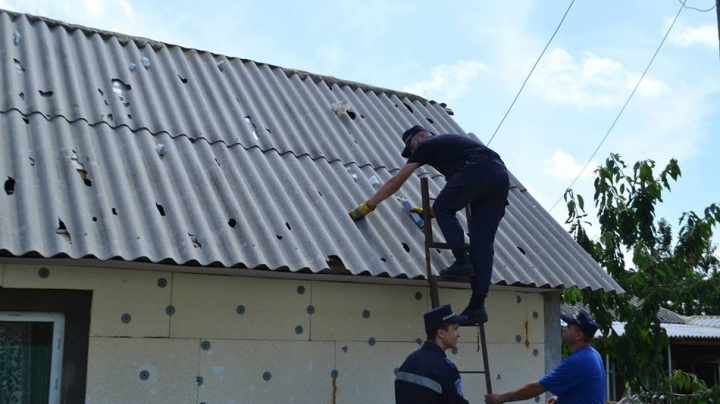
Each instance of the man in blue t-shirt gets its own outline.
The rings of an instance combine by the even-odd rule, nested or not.
[[[602,358],[599,354],[591,345],[591,340],[598,328],[595,322],[586,311],[580,310],[576,315],[560,315],[567,324],[561,340],[568,345],[572,353],[549,373],[539,380],[528,384],[516,390],[502,394],[486,394],[486,404],[500,404],[513,401],[526,400],[548,391],[557,396],[549,399],[547,404],[604,404],[606,400],[606,383]]]
[[[449,268],[439,271],[441,275],[451,277],[473,277],[471,301],[461,314],[470,318],[469,323],[483,323],[488,321],[484,303],[490,285],[493,265],[495,234],[505,211],[509,189],[509,176],[504,164],[498,154],[470,137],[454,134],[436,135],[421,126],[414,126],[402,134],[404,148],[401,155],[408,159],[405,165],[367,200],[348,213],[353,220],[359,220],[376,208],[379,203],[397,192],[414,171],[422,165],[428,164],[445,176],[446,184],[436,198],[432,208],[438,224],[455,257],[455,261]],[[465,234],[455,214],[470,205],[469,252],[465,249]]]

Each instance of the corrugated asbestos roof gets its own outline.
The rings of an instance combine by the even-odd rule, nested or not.
[[[663,307],[660,307],[657,317],[662,324],[686,324],[685,318],[676,313]],[[583,305],[579,303],[573,306],[565,305],[560,306],[562,314],[574,315],[579,309],[583,309],[587,311],[592,315],[591,311]],[[636,307],[640,307],[641,303],[640,299],[633,297],[631,303]],[[613,318],[616,318],[613,311]]]
[[[0,252],[9,256],[89,257],[209,266],[215,265],[317,272],[332,270],[341,264],[352,274],[415,278],[424,277],[423,235],[394,200],[384,203],[372,215],[355,225],[346,212],[374,191],[368,180],[374,174],[383,182],[401,165],[399,132],[418,122],[438,133],[465,133],[442,106],[416,96],[287,69],[69,25],[26,15],[0,11],[0,178],[6,185],[0,196]],[[494,283],[556,288],[571,286],[621,292],[621,288],[593,261],[513,177],[509,208],[497,235]],[[413,176],[398,194],[420,203],[420,176]],[[430,168],[416,172],[430,178],[431,195],[438,194],[445,180]],[[433,251],[435,269],[450,264],[450,253]],[[349,116],[339,117],[330,106],[342,100],[350,104]],[[156,151],[164,144],[164,158]]]
[[[716,327],[720,328],[720,316],[693,316],[688,319],[688,324],[697,325],[697,326]]]
[[[675,339],[720,339],[720,328],[699,326],[698,325],[682,324],[666,324],[664,323],[660,326],[666,330],[668,338]],[[614,322],[612,326],[615,331],[618,335],[623,335],[625,330],[625,323]]]

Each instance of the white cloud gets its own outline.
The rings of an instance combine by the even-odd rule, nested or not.
[[[701,45],[714,47],[718,47],[718,26],[710,24],[697,26],[691,26],[680,23],[677,23],[668,38],[669,42],[682,47],[689,47],[695,45]]]
[[[543,171],[555,178],[563,180],[573,180],[581,171],[585,163],[583,162],[577,162],[575,158],[560,149],[555,149],[552,157],[544,161],[545,165]],[[595,169],[599,164],[592,160],[584,169],[580,178],[586,179],[592,177]]]
[[[582,53],[579,61],[564,49],[556,48],[549,51],[541,61],[536,71],[530,79],[530,90],[542,97],[550,100],[573,105],[579,108],[619,106],[623,104],[640,78],[640,74],[628,72],[620,62],[607,58],[600,57],[588,52]],[[636,96],[647,97],[654,97],[670,92],[670,88],[664,83],[646,76],[637,91]]]
[[[414,83],[405,86],[402,91],[418,94],[430,98],[434,97],[447,101],[455,99],[461,96],[465,91],[472,80],[482,72],[488,72],[489,70],[485,64],[475,61],[467,61],[461,60],[454,64],[445,64],[433,67],[431,71],[431,78],[427,80]]]

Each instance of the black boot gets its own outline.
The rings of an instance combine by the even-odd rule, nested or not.
[[[477,325],[486,323],[488,320],[488,316],[484,304],[486,298],[486,294],[472,294],[469,304],[463,311],[461,315],[470,317],[469,318],[465,325]]]
[[[451,266],[439,272],[441,276],[452,277],[466,277],[475,276],[475,272],[472,264],[470,260],[469,255],[465,249],[459,249],[455,250],[451,250],[455,258],[455,262]]]

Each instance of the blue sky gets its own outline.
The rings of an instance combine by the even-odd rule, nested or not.
[[[418,94],[449,105],[461,127],[487,143],[571,1],[533,1],[535,0],[453,2],[368,0],[361,2],[337,1],[282,1],[268,2],[237,0],[174,1],[98,0],[0,0],[0,8],[50,17],[59,20],[316,73]],[[565,21],[490,146],[501,154],[510,168],[547,210],[552,206],[591,156],[638,80],[682,4],[677,0],[576,0]],[[612,152],[619,153],[631,164],[640,159],[654,159],[661,167],[671,158],[677,158],[684,174],[658,212],[675,225],[681,213],[690,209],[699,212],[712,202],[720,202],[720,66],[716,13],[684,9],[638,90],[608,138],[573,188],[589,201],[592,196],[593,169]],[[688,0],[688,5],[707,10],[714,0]],[[566,216],[562,203],[551,212],[560,221]]]

